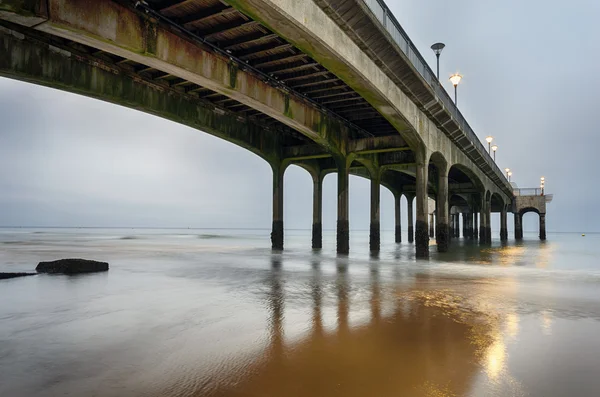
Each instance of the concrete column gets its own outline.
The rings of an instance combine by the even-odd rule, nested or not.
[[[466,240],[468,237],[468,213],[464,212],[466,213],[462,213],[463,226],[462,230],[463,236]]]
[[[478,226],[478,213],[476,209],[477,208],[474,208],[473,213],[473,230],[472,237],[476,242],[478,238],[479,229]]]
[[[456,238],[460,238],[460,213],[456,213],[455,215],[454,213],[455,220],[454,224],[455,230],[455,236]]]
[[[479,236],[479,240],[480,244],[485,244],[487,240],[486,236],[487,226],[487,218],[486,213],[487,209],[486,208],[487,204],[484,200],[480,209],[480,219]]]
[[[454,238],[455,236],[455,228],[454,223],[455,225],[455,219],[454,214],[450,214],[449,217],[449,236],[450,238]]]
[[[417,150],[416,181],[416,220],[415,227],[416,257],[419,258],[429,258],[428,214],[428,197],[427,193],[428,177],[428,164],[424,161],[423,154]]]
[[[313,176],[313,214],[312,237],[312,249],[318,249],[322,248],[322,179],[320,175]]]
[[[408,242],[413,244],[414,240],[414,230],[413,209],[414,195],[406,195],[407,201],[407,209],[408,215],[407,213],[408,229]]]
[[[432,213],[433,214],[429,214],[429,237],[431,238],[435,237],[434,230],[434,214]]]
[[[473,216],[471,212],[468,212],[465,214],[466,218],[466,233],[465,237],[469,239],[469,240],[473,238]]]
[[[515,239],[517,240],[521,240],[523,239],[522,220],[522,215],[518,213],[514,213],[514,221]]]
[[[344,254],[349,253],[349,167],[347,166],[345,157],[340,159],[336,159],[336,163],[338,170],[338,206],[337,231],[336,235],[337,241],[337,253]]]
[[[507,241],[508,237],[507,220],[507,210],[504,206],[501,212],[501,220],[500,237],[501,241]]]
[[[545,241],[546,239],[546,230],[545,213],[540,213],[539,216],[539,236],[540,240]]]
[[[490,201],[487,205],[486,218],[486,244],[491,244],[492,239],[491,228],[491,203]]]
[[[283,215],[283,181],[284,169],[280,165],[272,166],[273,172],[273,205],[271,241],[273,250],[283,250],[284,240]]]
[[[448,177],[446,172],[439,172],[438,181],[437,207],[436,214],[436,218],[437,222],[436,227],[436,240],[438,252],[448,252],[449,236],[448,213],[449,209],[448,202]]]
[[[395,201],[395,242],[400,244],[402,240],[401,235],[401,205],[400,207],[401,201],[401,195],[399,194],[394,195]]]
[[[371,198],[370,209],[371,207],[370,216],[370,233],[369,246],[371,252],[378,252],[380,249],[380,184],[379,175],[371,176]]]

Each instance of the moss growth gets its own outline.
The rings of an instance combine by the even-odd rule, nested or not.
[[[237,80],[238,66],[234,62],[230,62],[229,65],[229,84],[231,88],[235,88],[236,86]]]
[[[157,25],[147,20],[144,23],[145,32],[144,36],[145,46],[145,51],[147,54],[156,55],[157,51]]]
[[[293,119],[293,113],[290,107],[290,98],[289,94],[286,93],[284,96],[284,115],[288,117],[289,118]]]

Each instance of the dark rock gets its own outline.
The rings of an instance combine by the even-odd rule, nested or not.
[[[36,271],[40,273],[59,273],[70,274],[94,272],[108,271],[109,267],[108,263],[91,260],[79,259],[63,259],[59,260],[46,262],[40,262],[36,268]]]
[[[0,272],[0,279],[7,279],[26,276],[36,275],[38,273],[27,273],[23,272],[13,273],[10,272],[6,273]]]

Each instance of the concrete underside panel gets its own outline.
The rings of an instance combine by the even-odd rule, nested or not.
[[[139,110],[205,131],[249,150],[270,162],[276,161],[281,155],[277,131],[270,131],[265,127],[217,110],[211,105],[179,92],[143,80],[111,65],[104,64],[69,51],[31,39],[17,31],[0,26],[0,75],[88,96]]]

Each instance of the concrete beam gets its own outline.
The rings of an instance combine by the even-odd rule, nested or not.
[[[194,97],[144,79],[114,65],[69,50],[44,43],[40,38],[36,39],[25,35],[17,29],[25,29],[16,25],[10,29],[0,25],[0,76],[34,83],[95,98],[139,110],[201,130],[247,149],[271,163],[275,162],[280,156],[279,131],[269,129],[264,126],[218,108]]]
[[[398,135],[392,135],[394,136],[377,137],[349,140],[347,146],[347,150],[348,154],[369,154],[391,152],[399,152],[412,150],[406,144],[404,140]],[[299,145],[284,148],[283,156],[287,159],[298,160],[330,157],[331,155],[318,145]]]
[[[148,66],[199,85],[236,100],[276,119],[300,132],[332,153],[345,154],[344,144],[349,133],[347,124],[319,109],[315,105],[280,88],[271,86],[262,77],[244,69],[225,56],[216,53],[201,43],[168,26],[129,6],[110,0],[29,0],[22,3],[48,4],[48,18],[40,24],[35,25],[35,29],[93,47]],[[17,10],[13,14],[24,16],[30,14],[30,8]]]

